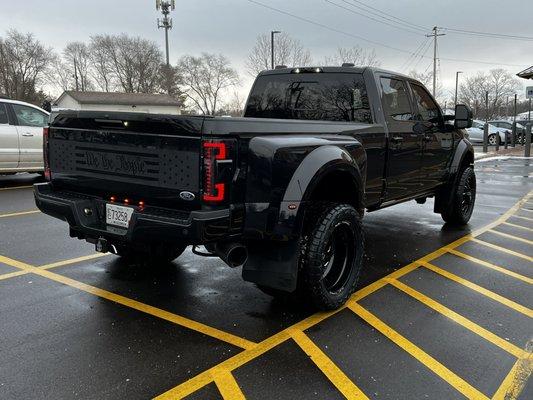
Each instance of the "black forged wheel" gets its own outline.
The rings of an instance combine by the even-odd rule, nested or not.
[[[354,291],[361,271],[364,246],[364,238],[360,216],[352,206],[325,203],[316,207],[310,215],[302,245],[299,265],[298,284],[295,292],[289,293],[261,285],[257,285],[260,290],[269,295],[286,302],[306,304],[311,303],[320,310],[331,310],[336,309],[343,305]]]
[[[185,245],[176,245],[172,246],[168,245],[162,245],[152,246],[146,250],[140,250],[133,245],[123,245],[121,246],[116,246],[117,254],[128,262],[139,262],[143,264],[168,264],[181,255],[185,250],[187,246]]]
[[[441,214],[445,222],[456,225],[463,225],[467,224],[471,217],[474,208],[476,195],[476,178],[473,168],[469,166],[462,171],[452,194],[453,196],[450,208]]]
[[[298,279],[301,283],[304,298],[309,298],[316,307],[323,310],[335,309],[343,305],[354,291],[361,271],[364,247],[364,239],[360,217],[356,210],[350,205],[339,205],[329,204],[324,207],[312,224],[302,250],[299,275]]]

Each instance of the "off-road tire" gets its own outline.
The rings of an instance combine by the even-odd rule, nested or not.
[[[343,305],[355,290],[362,267],[364,244],[364,238],[361,221],[359,214],[352,206],[345,204],[338,205],[330,204],[324,207],[311,224],[301,253],[299,274],[298,279],[300,283],[303,297],[314,304],[316,308],[323,310],[331,310],[336,309]],[[335,268],[341,268],[340,274],[335,272]]]
[[[453,189],[451,203],[447,209],[441,213],[443,220],[447,223],[460,226],[467,224],[471,217],[474,208],[476,195],[476,179],[473,167],[469,166],[461,170],[460,174]]]
[[[157,265],[162,264],[168,264],[180,256],[186,249],[187,245],[177,245],[153,245],[145,249],[140,249],[133,245],[125,245],[115,246],[118,255],[126,261],[129,262],[135,262],[143,264]]]

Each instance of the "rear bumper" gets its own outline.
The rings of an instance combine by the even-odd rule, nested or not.
[[[152,207],[147,207],[142,210],[136,208],[131,218],[130,225],[127,229],[109,226],[105,222],[105,206],[106,202],[99,198],[63,191],[54,191],[50,183],[34,184],[34,194],[37,207],[44,213],[68,222],[71,228],[71,236],[92,242],[99,238],[103,237],[114,243],[120,243],[137,242],[141,243],[164,242],[179,242],[189,244],[200,244],[216,241],[238,235],[243,228],[236,221],[242,221],[242,211],[232,208],[210,211],[194,211],[188,212]]]

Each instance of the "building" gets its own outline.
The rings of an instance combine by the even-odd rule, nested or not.
[[[98,92],[88,91],[84,92],[76,91],[66,91],[53,103],[52,110],[63,110],[106,111],[135,112],[140,112],[158,114],[170,114],[177,115],[181,114],[183,104],[178,100],[168,95],[160,94],[126,93],[104,92]]]

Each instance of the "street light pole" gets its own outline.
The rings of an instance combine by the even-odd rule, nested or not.
[[[456,74],[455,95],[454,100],[454,107],[457,106],[458,88],[458,84],[459,74],[463,72],[461,71],[457,71]]]
[[[275,34],[281,33],[281,31],[271,31],[271,69],[274,69],[275,67],[275,44],[274,42]]]

